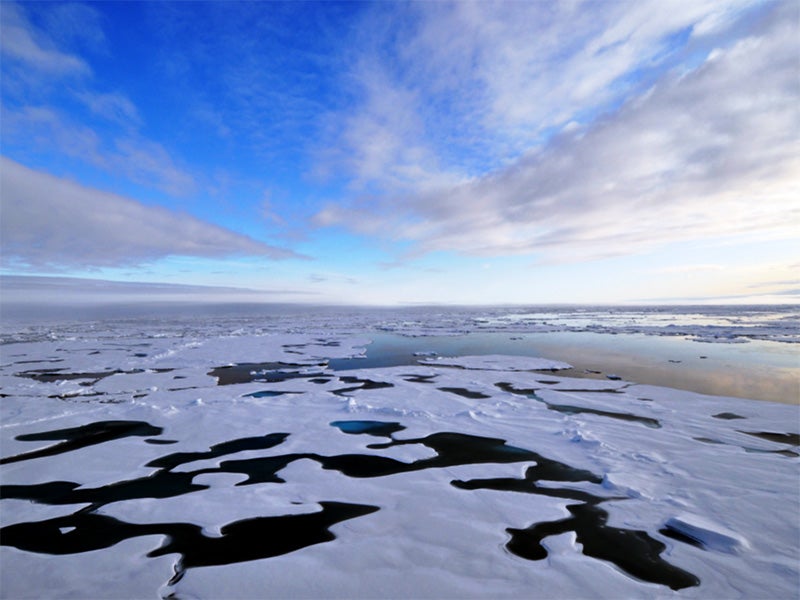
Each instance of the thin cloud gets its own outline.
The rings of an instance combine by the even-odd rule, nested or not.
[[[46,31],[48,36],[61,46],[86,50],[108,56],[109,46],[109,41],[106,37],[103,28],[103,16],[95,7],[88,3],[70,2],[50,3],[46,10],[38,11],[38,17],[41,22],[42,31]]]
[[[745,9],[755,10],[753,4],[744,0],[699,0],[677,6],[673,3],[643,0],[637,3],[441,2],[404,5],[380,4],[371,11],[348,45],[359,50],[355,56],[347,56],[349,88],[354,90],[354,103],[330,116],[336,124],[324,147],[341,149],[340,154],[322,151],[320,171],[332,170],[326,159],[349,167],[356,190],[395,187],[417,181],[420,186],[449,185],[486,174],[509,164],[575,119],[586,121],[640,92],[658,73],[685,58],[685,52],[706,48],[716,34]],[[675,38],[687,38],[686,48],[672,46]]]
[[[325,283],[343,283],[351,285],[354,285],[358,283],[358,279],[353,277],[336,273],[312,273],[306,278],[309,282],[314,284]]]
[[[668,274],[675,273],[681,274],[699,272],[703,272],[720,271],[725,269],[725,266],[718,264],[687,264],[683,265],[674,265],[660,268],[655,270],[656,273]]]
[[[800,278],[797,278],[793,280],[781,280],[761,282],[751,284],[746,287],[749,289],[758,289],[771,287],[790,286],[797,286],[800,282]]]
[[[2,114],[4,129],[3,134],[7,144],[22,140],[33,145],[41,152],[57,151],[109,172],[123,175],[140,184],[154,187],[172,195],[186,196],[197,190],[197,182],[192,175],[177,165],[168,151],[160,144],[143,138],[134,131],[128,131],[107,141],[96,129],[74,122],[59,111],[46,106],[26,106],[16,110],[3,107]],[[135,120],[137,114],[134,104],[129,104],[121,97],[99,95],[91,97],[99,102],[97,110],[107,112],[107,117],[117,116],[121,119]]]
[[[81,92],[76,95],[94,114],[107,120],[112,121],[124,126],[134,128],[140,126],[142,121],[137,108],[132,101],[122,94],[118,93],[103,93]]]
[[[103,52],[106,44],[99,13],[86,5],[52,4],[41,12],[38,25],[26,14],[31,8],[4,2],[1,23],[3,94],[14,100],[2,104],[3,140],[5,148],[33,147],[41,156],[55,153],[66,155],[115,175],[121,175],[139,184],[156,188],[171,195],[188,196],[198,190],[196,178],[176,162],[171,152],[161,144],[146,138],[140,131],[143,119],[138,107],[124,94],[118,91],[99,91],[90,87],[94,79],[89,64],[73,50],[81,47]],[[70,103],[77,101],[85,105],[95,120],[81,122],[63,106],[65,97]]]
[[[302,258],[291,250],[267,244],[187,215],[156,207],[149,207],[128,198],[94,189],[30,169],[7,158],[0,158],[0,187],[2,194],[0,229],[0,244],[4,266],[40,270],[55,270],[61,268],[114,267],[140,264],[174,255],[213,258],[239,255],[260,256],[269,259]]]
[[[3,3],[2,14],[0,21],[0,49],[5,60],[20,62],[26,69],[32,69],[50,75],[90,75],[91,70],[87,63],[77,56],[60,50],[41,32],[34,29],[18,6],[12,3]]]
[[[185,196],[197,191],[197,183],[191,174],[177,166],[168,150],[162,145],[137,135],[127,135],[114,139],[114,147],[116,151],[112,156],[115,168],[124,173],[132,180],[145,185],[155,180],[156,187],[172,195]]]
[[[66,293],[71,299],[99,300],[116,297],[122,300],[134,298],[156,300],[166,296],[188,299],[192,297],[206,298],[227,294],[229,298],[242,297],[251,299],[255,296],[284,295],[315,295],[314,291],[285,289],[257,289],[237,287],[144,282],[132,281],[117,281],[98,279],[50,276],[26,276],[0,275],[0,282],[3,292],[2,303],[26,303],[41,301],[56,304],[62,301]]]
[[[476,255],[537,254],[549,262],[580,260],[639,252],[665,243],[701,237],[733,235],[765,240],[796,235],[799,218],[796,198],[800,195],[798,134],[800,126],[796,21],[791,16],[792,5],[780,5],[758,31],[727,49],[719,49],[693,71],[668,73],[645,93],[628,101],[617,112],[554,138],[545,146],[535,147],[509,166],[463,184],[430,192],[364,196],[347,206],[326,206],[318,215],[318,224],[344,224],[362,233],[377,235],[391,230],[395,238],[416,242],[414,252],[452,251]]]

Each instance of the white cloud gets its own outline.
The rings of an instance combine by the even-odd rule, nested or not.
[[[275,211],[272,199],[272,193],[269,189],[263,192],[263,198],[261,203],[259,212],[261,217],[266,221],[274,224],[280,227],[284,227],[286,223],[285,219]]]
[[[114,167],[125,174],[131,179],[141,184],[155,183],[155,186],[170,194],[177,195],[187,195],[196,190],[196,182],[192,175],[175,164],[170,153],[160,144],[135,135],[116,137],[114,144],[116,151],[111,157],[114,162]]]
[[[135,265],[169,256],[220,257],[239,255],[262,256],[269,259],[300,258],[293,251],[264,243],[187,215],[141,204],[131,199],[94,189],[30,169],[6,158],[0,158],[0,187],[2,194],[0,229],[1,255],[6,267],[45,270],[64,268]]]
[[[81,92],[76,95],[93,113],[105,119],[115,122],[124,126],[134,127],[141,124],[141,118],[135,105],[125,95],[118,93],[103,93]]]
[[[414,241],[418,252],[445,250],[484,255],[543,253],[548,261],[579,260],[630,253],[673,241],[712,236],[747,236],[751,239],[797,236],[800,189],[800,128],[797,26],[792,4],[779,5],[761,29],[729,48],[721,48],[695,71],[666,74],[651,90],[587,127],[562,133],[546,146],[534,147],[511,165],[463,184],[437,190],[360,198],[347,207],[328,206],[317,216],[320,224],[345,224],[361,232]],[[635,26],[645,15],[636,7],[629,16],[590,45],[597,54],[606,45],[624,42],[640,52],[635,37],[653,41],[669,30],[663,27],[648,33]],[[610,80],[587,84],[591,66],[622,72],[611,65],[589,60],[585,77],[576,71],[581,61],[568,62],[561,85],[588,85],[590,90],[603,90]],[[544,113],[554,109],[559,92],[532,113],[532,122],[555,122],[562,118]],[[529,103],[535,89],[524,90],[509,83],[509,95],[497,93],[491,97]],[[603,3],[612,12],[631,4]],[[669,9],[656,9],[670,24]],[[564,104],[579,106],[567,93]],[[467,4],[468,10],[479,10],[481,5]]]
[[[332,135],[337,138],[336,142],[328,144],[324,152],[327,160],[343,167],[350,176],[350,188],[356,192],[376,191],[381,187],[418,190],[450,185],[464,179],[463,175],[443,169],[433,151],[425,142],[425,125],[420,116],[419,105],[421,101],[414,92],[396,83],[372,57],[360,59],[350,73],[352,84],[361,100],[358,110],[335,115]]]
[[[725,269],[724,265],[716,264],[684,264],[680,265],[675,265],[663,267],[656,270],[656,273],[669,274],[674,273],[681,274],[709,272],[716,271],[720,271]]]
[[[161,144],[143,138],[132,130],[106,141],[94,128],[76,123],[55,109],[45,106],[26,106],[18,110],[2,108],[3,134],[7,142],[22,141],[42,152],[57,151],[112,173],[123,174],[136,183],[157,188],[170,194],[184,196],[193,192],[197,185],[193,176],[175,163],[170,154]],[[117,110],[130,111],[135,115],[135,107],[131,104],[126,110],[124,100],[107,100],[118,105]]]
[[[356,103],[335,115],[337,139],[325,145],[340,148],[357,189],[394,188],[419,182],[419,189],[480,176],[509,163],[571,121],[589,119],[638,89],[642,71],[667,67],[680,53],[670,46],[671,36],[692,35],[692,49],[697,49],[746,8],[754,9],[748,0],[702,0],[684,1],[642,0],[638,2],[441,2],[404,5],[379,4],[351,43],[363,52],[356,60],[349,56],[351,85]]]
[[[78,4],[42,4],[36,23],[26,12],[32,12],[32,8],[4,2],[0,21],[2,25],[3,77],[4,101],[2,105],[3,141],[7,148],[27,148],[45,156],[53,152],[68,156],[146,186],[151,186],[173,195],[186,196],[197,190],[196,179],[177,163],[166,147],[142,136],[140,130],[143,120],[137,107],[124,93],[91,90],[92,73],[88,64],[70,49],[85,47],[95,51],[103,51],[106,43],[99,13],[91,7]],[[83,121],[68,109],[75,99],[86,106],[97,119]]]
[[[83,75],[90,74],[91,70],[85,61],[75,55],[59,50],[47,36],[33,28],[17,5],[4,2],[0,19],[0,47],[4,59],[21,62],[25,67],[51,75]]]

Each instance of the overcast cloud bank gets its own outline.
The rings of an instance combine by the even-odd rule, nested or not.
[[[0,158],[0,186],[3,196],[0,230],[3,264],[9,267],[20,265],[40,269],[133,265],[173,255],[208,257],[243,255],[263,256],[272,259],[297,258],[298,254],[293,251],[263,243],[185,214],[177,213],[158,206],[148,206],[128,198],[86,187],[74,182],[32,170],[6,158]]]

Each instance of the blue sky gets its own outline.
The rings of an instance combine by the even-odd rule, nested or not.
[[[38,275],[263,289],[269,300],[358,303],[465,303],[798,301],[800,261],[800,8],[796,2],[640,0],[636,2],[446,2],[0,3],[2,55],[1,272],[8,275]]]

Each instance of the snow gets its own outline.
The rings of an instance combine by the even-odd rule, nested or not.
[[[536,597],[795,597],[799,592],[800,408],[796,405],[713,396],[626,381],[575,377],[566,363],[542,358],[497,355],[440,357],[421,352],[415,364],[336,371],[327,366],[331,359],[363,356],[371,340],[360,315],[336,324],[314,315],[285,324],[265,322],[260,326],[136,321],[65,327],[48,334],[13,331],[8,339],[29,338],[0,346],[0,482],[0,589],[3,597],[113,598],[414,597]],[[650,575],[610,557],[591,555],[594,536],[604,535],[630,543],[649,543],[660,566]],[[513,552],[509,542],[552,531],[540,540],[546,558],[533,561]],[[410,324],[410,334],[424,334],[435,319],[415,312],[416,319],[382,319],[381,328]],[[245,382],[224,384],[214,369],[244,364]],[[476,325],[452,314],[443,320],[450,333]],[[514,320],[507,311],[490,318],[508,323],[542,319],[539,314]],[[300,376],[272,380],[272,362]]]

